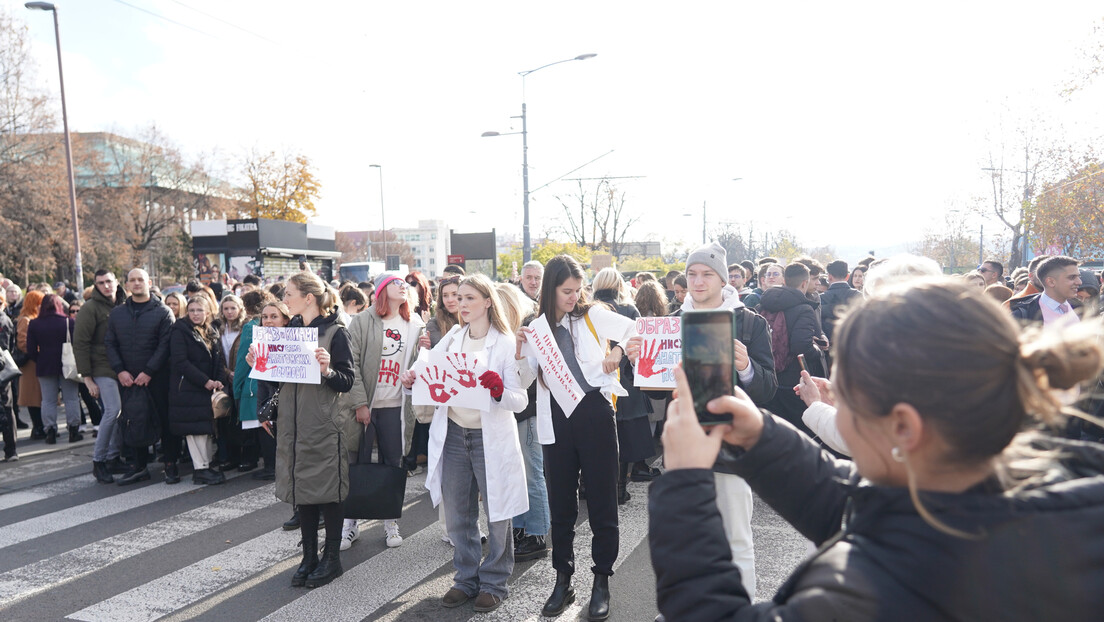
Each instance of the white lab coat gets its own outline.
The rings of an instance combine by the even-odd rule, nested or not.
[[[488,333],[484,346],[488,358],[487,367],[501,376],[504,386],[504,394],[499,402],[492,401],[491,411],[481,413],[481,419],[487,487],[486,495],[490,522],[504,521],[525,513],[529,509],[527,483],[514,412],[523,411],[529,402],[515,358],[516,344],[515,339],[500,333],[492,327]],[[447,406],[438,406],[435,410],[430,429],[426,487],[430,492],[434,507],[441,503],[442,454],[449,421]],[[439,341],[434,350],[460,353],[467,328],[457,325]]]
[[[605,349],[608,341],[615,341],[623,345],[636,334],[636,323],[600,304],[591,307],[587,313],[601,341],[595,339],[584,318],[565,314],[559,324],[567,328],[572,336],[576,357],[588,384],[599,389],[604,397],[612,403],[612,395],[626,396],[627,392],[621,385],[616,371],[607,374],[603,371],[602,364],[606,356]],[[540,444],[547,445],[556,443],[552,422],[551,394],[546,385],[538,381],[537,388],[537,439]],[[530,363],[530,373],[535,376],[539,366],[537,353],[527,341],[523,351]],[[523,380],[529,375],[523,374]]]

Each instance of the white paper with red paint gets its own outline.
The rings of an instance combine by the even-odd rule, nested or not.
[[[487,353],[483,350],[475,352],[447,352],[431,350],[422,350],[413,369],[416,377],[412,390],[412,401],[413,405],[446,406],[489,411],[492,399],[489,390],[481,386],[479,378],[487,369],[485,362]]]
[[[538,362],[543,372],[542,379],[566,417],[570,416],[585,395],[567,364],[545,317],[541,315],[530,323],[528,341],[532,351],[536,353]]]
[[[314,351],[318,348],[318,327],[270,327],[254,326],[253,331],[253,343],[251,347],[255,354],[255,362],[250,374],[250,378],[264,381],[315,384],[319,384],[321,380],[320,367]]]
[[[636,319],[636,333],[643,338],[640,353],[634,371],[634,386],[649,389],[675,389],[674,370],[682,360],[681,335],[681,316],[670,317],[644,317]]]

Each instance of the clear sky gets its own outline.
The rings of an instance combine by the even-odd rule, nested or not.
[[[609,151],[613,152],[569,177],[644,176],[620,182],[630,206],[644,217],[630,238],[699,242],[702,203],[708,204],[708,221],[755,222],[758,229],[788,227],[806,244],[884,249],[916,238],[941,222],[947,206],[991,195],[983,164],[991,138],[1030,108],[1077,139],[1098,136],[1104,85],[1097,84],[1066,103],[1058,95],[1059,86],[1078,66],[1078,55],[1104,14],[1100,2],[790,2],[372,2],[248,0],[59,0],[70,122],[73,130],[134,132],[152,122],[191,153],[216,150],[236,158],[252,147],[301,150],[315,162],[324,187],[317,222],[348,230],[380,226],[379,173],[368,164],[382,164],[388,226],[413,226],[418,218],[445,218],[456,230],[521,232],[521,136],[480,138],[482,131],[520,131],[521,80],[517,72],[589,52],[598,57],[545,69],[528,77],[530,188],[535,188]],[[0,2],[30,25],[43,83],[57,88],[52,25],[49,14],[25,10],[20,0]],[[562,209],[556,195],[572,194],[573,182],[556,182],[532,195],[533,235],[557,228]],[[171,23],[125,4],[151,11],[181,23]]]

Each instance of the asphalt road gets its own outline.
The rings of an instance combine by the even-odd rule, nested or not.
[[[549,558],[517,564],[510,582],[511,595],[495,613],[475,614],[469,605],[445,610],[437,600],[452,585],[452,548],[440,539],[441,530],[424,485],[424,474],[408,480],[407,504],[400,525],[405,540],[401,548],[387,549],[379,522],[362,520],[360,538],[342,557],[345,575],[330,585],[313,590],[289,587],[289,577],[298,564],[298,532],[283,532],[279,526],[290,514],[290,507],[274,498],[272,485],[233,472],[225,485],[209,487],[191,485],[189,468],[183,468],[183,482],[172,487],[162,482],[160,465],[153,468],[154,480],[126,488],[97,484],[89,474],[93,440],[49,446],[27,440],[27,430],[20,431],[20,462],[0,464],[0,618],[7,622],[51,620],[113,621],[190,620],[372,620],[451,621],[470,620],[535,621],[555,579]],[[621,553],[611,585],[614,621],[651,621],[656,614],[654,580],[647,547],[646,484],[632,483],[632,500],[621,508]],[[753,519],[759,599],[769,598],[806,553],[805,541],[758,499]],[[581,569],[574,583],[581,599],[558,620],[584,619],[591,575]],[[576,553],[581,568],[588,567],[590,534],[583,507],[577,532]]]

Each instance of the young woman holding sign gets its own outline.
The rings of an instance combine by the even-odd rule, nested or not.
[[[594,580],[588,614],[589,620],[605,620],[610,612],[609,581],[618,552],[619,542],[617,506],[618,452],[612,397],[627,395],[615,374],[625,351],[618,345],[605,352],[608,340],[623,343],[634,335],[635,322],[610,310],[606,305],[589,301],[584,290],[584,272],[579,263],[570,256],[562,255],[551,259],[546,267],[541,289],[540,312],[551,328],[560,352],[575,382],[585,395],[569,416],[550,391],[544,377],[539,380],[537,398],[538,439],[544,447],[544,457],[550,504],[553,567],[557,570],[556,584],[541,613],[550,618],[558,615],[576,599],[570,582],[575,569],[573,549],[574,528],[578,513],[577,489],[581,472],[587,488],[588,519],[593,533],[592,550]],[[516,359],[528,358],[535,373],[539,354],[532,344],[525,345],[532,329],[523,327],[518,333]]]
[[[528,510],[528,498],[523,461],[513,412],[523,410],[528,402],[524,386],[535,377],[528,365],[519,366],[514,359],[514,339],[503,312],[503,305],[492,282],[482,274],[465,277],[459,286],[459,314],[465,324],[456,326],[437,344],[433,351],[460,354],[484,351],[487,370],[478,377],[479,386],[489,390],[491,399],[487,410],[442,406],[436,408],[430,431],[427,485],[435,504],[444,501],[450,538],[454,545],[455,584],[442,598],[442,605],[455,608],[475,596],[474,611],[485,612],[495,610],[508,595],[507,581],[513,570],[512,518]],[[481,561],[478,500],[481,492],[489,520],[489,547],[487,556]],[[405,371],[402,377],[403,385],[410,389],[417,378],[414,371]]]
[[[349,391],[354,379],[353,363],[348,333],[337,320],[338,295],[311,272],[300,272],[287,280],[283,298],[289,313],[295,316],[289,326],[318,328],[318,346],[314,352],[322,377],[320,384],[281,383],[279,388],[276,475],[276,496],[283,501],[298,506],[304,554],[302,562],[292,577],[292,586],[317,587],[328,583],[343,573],[339,555],[343,514],[342,505],[348,493],[349,482],[345,450],[348,441],[344,438],[345,417],[340,394]],[[326,543],[323,559],[318,560],[317,533],[320,514],[325,521]],[[255,353],[251,351],[247,361],[253,366]]]

